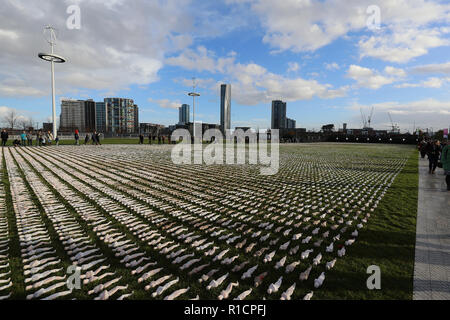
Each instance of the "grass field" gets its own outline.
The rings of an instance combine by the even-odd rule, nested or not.
[[[0,252],[7,257],[0,264],[10,263],[5,269],[0,269],[0,297],[19,299],[27,298],[97,299],[160,299],[179,295],[179,299],[216,299],[231,282],[238,283],[231,291],[228,298],[279,299],[285,293],[292,299],[301,299],[311,291],[314,299],[412,299],[418,179],[417,153],[413,147],[390,145],[322,144],[284,145],[280,146],[280,170],[275,176],[260,176],[258,165],[174,165],[170,158],[170,146],[110,145],[112,138],[102,146],[66,146],[42,148],[2,148],[0,200]],[[69,276],[65,271],[73,263],[83,267],[81,274],[85,282],[80,289],[70,290],[64,285]],[[367,269],[371,264],[381,268],[381,290],[367,290]],[[267,289],[282,277],[278,291],[268,294]],[[323,272],[325,276],[323,283],[316,288],[315,283]],[[310,266],[311,270],[306,280],[298,279]],[[5,286],[1,281],[7,278],[10,271],[11,286]],[[333,267],[327,269],[326,264],[334,261]],[[255,280],[262,280],[256,287]]]

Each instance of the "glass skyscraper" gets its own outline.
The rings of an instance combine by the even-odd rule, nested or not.
[[[190,122],[190,106],[186,104],[183,104],[179,109],[179,124],[181,125],[186,124]]]
[[[286,112],[286,103],[282,101],[278,100],[274,100],[276,101],[272,101],[272,111],[271,128],[274,129],[282,129],[286,128],[287,123]]]
[[[101,133],[105,133],[106,131],[106,107],[105,102],[96,102],[95,104],[96,118],[96,131]]]

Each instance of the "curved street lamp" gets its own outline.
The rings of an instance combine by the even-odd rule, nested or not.
[[[57,135],[56,118],[55,93],[54,65],[54,63],[65,63],[66,59],[61,56],[54,53],[54,47],[56,44],[56,36],[55,29],[49,25],[44,28],[44,34],[48,43],[50,44],[51,48],[51,53],[38,53],[38,57],[47,62],[51,62],[51,72],[52,94],[52,109],[53,131],[53,139],[56,139]]]
[[[188,96],[194,97],[193,98],[193,134],[194,140],[196,136],[195,131],[195,98],[200,96],[200,94],[195,92],[196,86],[195,78],[192,78],[193,82],[193,92],[189,93],[188,92]]]

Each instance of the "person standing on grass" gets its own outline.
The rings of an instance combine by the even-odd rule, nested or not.
[[[59,138],[58,135],[55,139],[56,146],[59,146]]]
[[[79,145],[79,133],[78,129],[76,129],[74,134],[75,140],[75,145]]]
[[[87,145],[87,142],[88,144],[90,137],[89,139],[89,135],[90,134],[86,133],[84,144]]]
[[[141,144],[141,146],[144,142],[144,137],[141,133],[139,136],[139,144]]]
[[[53,134],[49,131],[48,131],[46,136],[46,140],[48,143],[48,145],[51,145],[54,137],[53,138]]]
[[[96,132],[95,134],[97,145],[101,145],[100,138],[100,133]]]
[[[20,136],[21,138],[21,144],[22,146],[26,146],[26,141],[27,137],[25,131],[23,131]]]
[[[8,140],[9,136],[8,132],[4,129],[3,129],[1,133],[2,146],[6,146],[6,144]]]
[[[29,131],[26,136],[27,140],[27,144],[28,146],[32,146],[32,135],[31,131]]]

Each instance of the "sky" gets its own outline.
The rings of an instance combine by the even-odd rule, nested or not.
[[[0,118],[12,108],[22,116],[40,122],[51,120],[51,90],[50,65],[38,58],[37,53],[51,50],[43,33],[43,27],[49,24],[56,28],[58,39],[55,52],[68,60],[65,64],[56,65],[57,114],[60,115],[60,102],[62,98],[102,100],[106,97],[132,98],[139,107],[140,121],[170,125],[178,122],[178,107],[184,103],[192,105],[192,98],[187,95],[192,89],[192,77],[196,78],[201,96],[196,102],[196,120],[211,123],[220,123],[220,83],[230,83],[232,88],[231,125],[264,129],[270,127],[271,100],[287,101],[287,117],[297,120],[297,127],[318,130],[325,124],[332,123],[339,129],[346,122],[350,128],[362,128],[362,113],[367,117],[374,108],[372,126],[379,129],[390,129],[392,125],[388,113],[403,132],[417,128],[437,130],[450,127],[450,1],[431,0],[219,0],[213,1],[189,0],[0,0]]]

